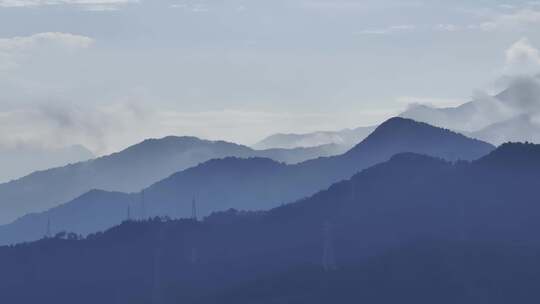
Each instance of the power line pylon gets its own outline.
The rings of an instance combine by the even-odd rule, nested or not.
[[[45,237],[48,238],[52,237],[51,236],[51,224],[50,217],[48,217],[47,222]]]
[[[146,214],[145,195],[145,191],[143,189],[141,192],[141,220],[145,221],[147,217]]]
[[[197,215],[197,204],[195,196],[192,200],[192,213],[191,218],[195,221],[197,221],[198,220]]]

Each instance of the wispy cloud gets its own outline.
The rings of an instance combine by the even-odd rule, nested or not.
[[[500,13],[496,14],[490,18],[490,20],[483,22],[479,25],[479,28],[485,31],[489,31],[509,29],[518,29],[523,28],[529,26],[538,26],[540,23],[540,10],[529,8],[524,9],[520,9],[507,13]]]
[[[127,4],[139,2],[139,0],[0,0],[0,7],[15,8],[53,6],[58,6],[63,5],[80,7],[80,8],[88,10],[114,10],[119,8],[119,7]]]
[[[406,106],[417,105],[426,105],[434,107],[450,107],[457,106],[467,101],[459,98],[451,98],[429,97],[425,97],[405,96],[401,96],[395,99],[399,104],[408,105]]]
[[[433,29],[437,31],[452,32],[460,31],[464,29],[464,27],[460,25],[452,24],[438,24],[434,26]]]
[[[540,50],[534,47],[531,43],[528,38],[522,38],[513,44],[507,49],[505,54],[506,56],[504,71],[505,74],[525,74],[534,75],[540,72]]]
[[[417,29],[416,25],[405,24],[407,25],[395,25],[381,28],[377,28],[367,29],[361,31],[361,34],[374,35],[382,35],[396,33],[405,32],[409,32],[413,31]]]
[[[80,35],[76,35],[68,33],[54,32],[45,32],[27,36],[21,36],[9,38],[0,38],[0,70],[8,70],[17,67],[21,59],[35,52],[44,53],[52,50],[55,51],[65,51],[69,52],[80,49],[84,49],[89,47],[95,42],[92,38]]]
[[[182,2],[180,3],[174,3],[170,5],[171,8],[180,9],[193,12],[196,13],[201,13],[210,11],[210,7],[205,3],[201,2],[196,2],[192,3],[188,2]]]
[[[225,140],[248,144],[254,143],[267,134],[281,132],[308,132],[323,129],[339,129],[344,127],[334,113],[310,113],[274,112],[245,109],[230,109],[186,112],[173,109],[157,108],[151,104],[127,100],[100,106],[89,106],[70,104],[58,104],[50,103],[9,111],[0,112],[0,146],[30,145],[51,148],[56,148],[74,144],[81,144],[89,148],[98,155],[114,152],[147,138],[160,137],[171,135],[188,135],[217,140]],[[32,121],[31,124],[20,123]]]
[[[303,0],[301,2],[303,7],[314,9],[329,10],[364,10],[376,8],[383,8],[387,9],[398,8],[414,8],[424,6],[425,3],[422,1],[410,1],[412,0],[404,1],[368,1],[346,0]]]

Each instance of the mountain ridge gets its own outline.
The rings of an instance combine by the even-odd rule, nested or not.
[[[36,171],[22,178],[5,183],[0,184],[0,203],[3,207],[3,212],[0,216],[0,223],[7,223],[28,212],[39,212],[71,200],[83,193],[94,188],[113,191],[131,192],[140,190],[174,173],[214,158],[220,158],[229,156],[250,157],[262,155],[276,160],[291,163],[300,162],[310,158],[325,155],[332,155],[340,152],[335,146],[328,146],[289,150],[279,149],[257,151],[245,146],[223,141],[212,141],[191,137],[168,136],[160,139],[148,139],[113,154],[82,162],[71,164],[61,167]]]
[[[251,210],[264,210],[305,197],[324,189],[341,180],[347,179],[366,168],[389,159],[395,154],[403,152],[416,152],[452,160],[464,159],[469,160],[479,158],[492,150],[493,146],[461,135],[403,118],[395,118],[384,123],[371,135],[349,152],[340,156],[322,157],[293,165],[280,164],[274,161],[257,158],[244,159],[232,158],[212,160],[189,169],[177,172],[145,189],[146,211],[145,216],[157,216],[184,217],[191,214],[191,203],[195,197],[197,201],[199,216],[205,216],[212,212],[231,208]],[[41,236],[44,214],[41,214],[41,224],[15,222],[11,225],[0,227],[0,243],[34,239]],[[125,219],[127,214],[112,199],[103,199],[115,207],[116,223],[110,219],[79,218],[90,227],[93,221],[95,225],[94,229],[77,230],[73,232],[85,234],[104,229]],[[141,215],[141,193],[124,196],[121,200],[125,211],[130,206],[135,214]],[[72,218],[65,214],[59,217],[48,215],[58,223],[72,222]],[[71,201],[64,205],[76,205],[83,209],[87,208],[82,198]],[[416,136],[414,131],[401,129],[422,129],[422,136]],[[18,230],[26,232],[26,236],[12,232],[19,226]],[[73,231],[72,227],[68,225],[60,229]],[[107,214],[106,203],[102,202],[100,206],[106,206],[102,213]],[[379,132],[384,133],[384,140],[380,140]],[[394,133],[403,138],[397,139],[393,137]]]
[[[100,289],[101,293],[91,293],[83,300],[89,303],[128,303],[149,301],[158,293],[161,301],[177,301],[206,304],[227,301],[242,304],[258,299],[263,303],[274,303],[279,300],[289,303],[304,303],[304,291],[324,297],[319,301],[324,304],[326,299],[336,299],[343,292],[355,299],[380,299],[380,291],[389,296],[381,303],[391,303],[404,299],[418,299],[418,303],[433,303],[434,299],[450,297],[445,303],[477,303],[480,298],[487,303],[505,303],[517,295],[538,298],[536,279],[531,283],[531,274],[540,268],[537,262],[540,240],[536,232],[540,226],[536,189],[540,163],[525,167],[502,161],[509,158],[520,159],[523,153],[531,153],[540,159],[540,146],[509,144],[486,155],[504,166],[478,165],[483,159],[467,162],[452,162],[416,153],[399,153],[386,162],[375,165],[306,198],[264,212],[244,212],[232,210],[215,213],[200,221],[189,219],[171,221],[155,219],[144,221],[128,221],[105,232],[93,234],[85,240],[54,238],[17,246],[0,247],[0,284],[9,287],[2,294],[9,299],[25,299],[22,303],[31,303],[39,298],[55,299],[58,304],[68,303],[80,295],[78,288]],[[324,244],[329,243],[322,227],[331,227],[334,270],[326,269]],[[343,288],[332,279],[342,278],[349,282],[364,282]],[[328,277],[328,284],[317,285],[312,275]],[[288,274],[307,268],[312,269],[305,275]],[[112,289],[103,289],[112,282],[123,282]],[[289,288],[273,290],[274,283]],[[424,291],[417,297],[410,297],[417,290]],[[32,280],[21,281],[22,273]],[[426,285],[434,288],[432,293],[425,290]],[[283,281],[283,274],[292,279]],[[20,292],[29,289],[35,292],[29,293]],[[514,183],[515,178],[526,182]],[[318,302],[316,296],[308,298]],[[245,292],[237,294],[240,287]],[[304,282],[299,288],[295,283]],[[396,292],[400,299],[392,297]]]

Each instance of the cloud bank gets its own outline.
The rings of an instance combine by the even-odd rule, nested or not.
[[[223,110],[192,112],[184,112],[176,110],[157,109],[150,104],[128,101],[102,106],[86,106],[45,104],[36,107],[0,112],[0,147],[33,146],[55,149],[72,144],[80,144],[88,148],[97,155],[110,154],[147,138],[156,138],[172,135],[187,135],[216,140],[224,140],[251,144],[261,139],[263,135],[293,130],[304,132],[328,129],[332,130],[340,127],[339,121],[334,114],[308,113],[267,112],[248,110]]]
[[[533,74],[540,73],[540,51],[531,44],[528,38],[523,38],[513,44],[505,53],[506,57],[506,64],[504,70],[505,74]]]
[[[73,6],[88,10],[113,10],[117,9],[121,6],[129,4],[138,2],[140,0],[0,0],[0,7],[11,8],[39,7],[54,6]]]
[[[68,33],[54,32],[44,32],[35,34],[28,36],[21,36],[9,38],[0,38],[0,71],[17,67],[20,61],[24,59],[26,56],[34,54],[38,52],[41,54],[49,52],[71,52],[76,50],[88,48],[94,43],[94,39],[85,36]]]

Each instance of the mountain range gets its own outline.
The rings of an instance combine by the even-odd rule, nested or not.
[[[540,146],[529,144],[505,144],[478,160],[451,162],[442,159],[414,153],[401,153],[307,198],[266,211],[252,212],[231,210],[212,214],[203,220],[171,220],[128,221],[103,233],[96,233],[82,240],[73,235],[63,235],[17,246],[0,247],[0,294],[9,303],[35,303],[43,300],[56,303],[218,303],[357,303],[362,300],[371,303],[409,302],[414,303],[536,303],[540,298],[538,290],[540,242],[537,232],[540,227],[540,211],[536,190],[540,182]]]
[[[296,134],[292,133],[288,134],[284,134],[280,133],[271,135],[256,143],[253,147],[256,149],[266,149],[281,148],[288,149],[300,147],[312,147],[329,144],[339,146],[343,153],[344,153],[367,137],[376,127],[374,126],[367,127],[360,127],[353,129],[345,129],[338,131],[323,131],[301,134]]]
[[[101,189],[107,191],[114,191],[131,192],[138,191],[174,173],[215,158],[234,157],[267,157],[280,162],[296,163],[316,157],[334,155],[340,152],[339,146],[331,145],[306,148],[255,150],[248,147],[228,142],[203,140],[193,137],[179,137],[171,136],[160,139],[149,139],[117,153],[82,162],[74,163],[66,166],[35,172],[22,178],[5,183],[0,184],[0,224],[6,224],[28,213],[43,211],[69,201],[93,189]]]
[[[527,141],[540,143],[540,96],[540,77],[518,77],[511,80],[507,88],[495,96],[478,95],[474,100],[456,107],[436,108],[425,105],[413,105],[399,116],[451,129],[488,142],[497,145],[507,142],[522,142]]]
[[[37,147],[26,145],[10,146],[0,147],[0,168],[3,168],[0,172],[0,183],[6,182],[23,177],[35,171],[56,167],[88,160],[94,158],[93,153],[83,146],[77,145],[68,147],[52,149],[41,147]]]
[[[53,231],[69,231],[84,235],[112,227],[127,218],[128,208],[133,218],[147,218],[157,216],[168,216],[174,218],[189,217],[192,213],[192,201],[196,200],[198,216],[204,216],[216,211],[232,208],[248,210],[264,210],[311,195],[370,166],[386,161],[396,154],[404,152],[413,152],[442,158],[452,161],[477,159],[493,150],[493,146],[444,129],[402,118],[392,118],[382,124],[363,141],[347,152],[339,156],[323,157],[292,165],[288,165],[263,158],[251,158],[245,159],[232,157],[221,159],[215,159],[176,173],[150,186],[140,193],[123,193],[94,190],[62,205],[41,213],[29,214],[8,225],[0,226],[0,244],[7,244],[38,239],[43,236],[48,221],[52,222]]]

